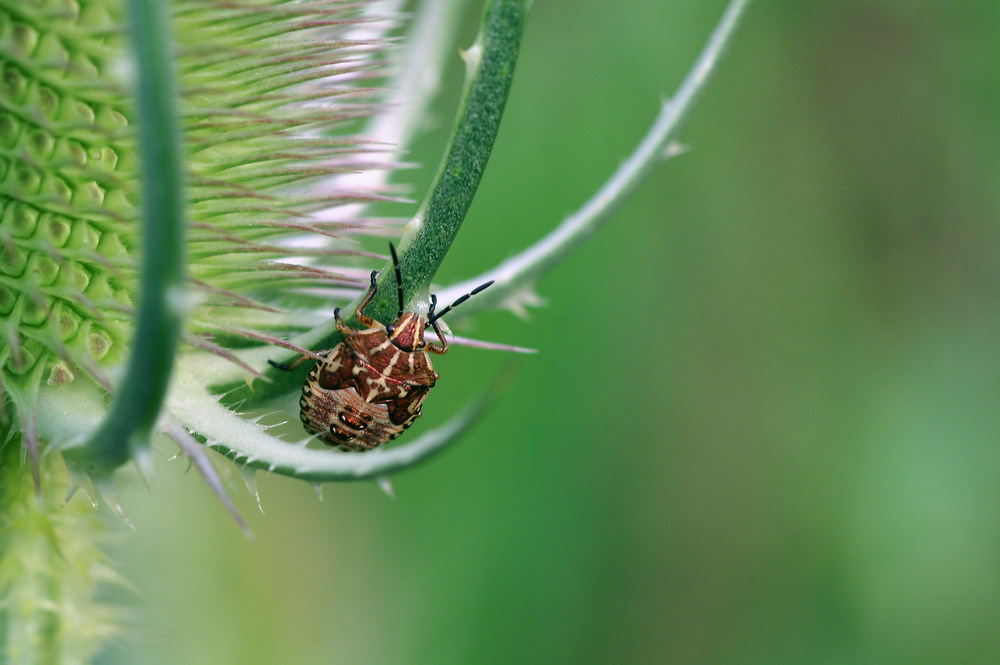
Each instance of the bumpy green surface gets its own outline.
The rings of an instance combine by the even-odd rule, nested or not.
[[[125,320],[134,300],[130,248],[134,243],[128,222],[135,214],[127,184],[134,169],[127,137],[127,112],[116,84],[106,77],[95,83],[96,76],[107,70],[119,46],[110,29],[119,21],[96,4],[11,3],[0,8],[0,316],[0,375],[9,391],[32,391],[39,381],[61,384],[89,371],[100,377],[98,366],[119,362],[129,330]]]
[[[85,501],[75,500],[64,506],[65,470],[56,456],[45,457],[41,467],[42,492],[36,495],[29,476],[21,472],[16,446],[7,446],[0,454],[0,599],[0,662],[12,664],[67,665],[87,663],[102,643],[122,631],[122,617],[116,609],[93,598],[94,586],[112,588],[118,581],[108,565],[107,557],[101,551],[99,534],[103,531],[103,519]]]

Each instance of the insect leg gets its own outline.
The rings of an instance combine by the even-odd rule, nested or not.
[[[363,311],[377,292],[377,271],[372,271],[370,275],[370,286],[364,297],[356,310],[355,316],[364,327],[373,327],[375,324],[374,320],[364,315]],[[342,334],[347,335],[358,332],[358,330],[349,326],[340,316],[341,307],[337,307],[334,311],[335,324],[337,328]]]
[[[430,306],[428,312],[428,317],[429,323],[437,335],[441,343],[440,345],[432,343],[427,345],[427,351],[436,354],[445,354],[448,349],[448,344],[437,322],[437,317],[435,317],[435,310],[437,302],[437,296],[433,294],[430,297]]]
[[[277,369],[284,371],[289,371],[293,370],[311,357],[306,355],[302,355],[292,362],[287,364],[283,363],[278,363],[272,360],[268,359],[268,364]]]
[[[340,316],[340,309],[338,306],[334,311],[335,324],[339,332],[340,332],[346,336],[359,331],[349,326]]]
[[[366,294],[356,310],[356,317],[361,324],[367,328],[373,327],[377,325],[376,321],[363,313],[365,309],[377,292],[377,278],[378,274],[377,271],[372,271],[370,277],[370,286]],[[340,329],[339,323],[337,328]]]

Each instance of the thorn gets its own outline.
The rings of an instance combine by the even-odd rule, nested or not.
[[[683,155],[691,150],[690,146],[674,141],[672,141],[664,148],[661,154],[661,159],[665,161],[677,156]]]
[[[162,426],[162,431],[175,441],[185,453],[230,514],[241,530],[250,537],[250,531],[226,492],[221,479],[216,471],[204,449],[194,438],[180,422],[171,418]]]
[[[391,500],[395,500],[397,498],[390,478],[389,476],[384,475],[376,478],[376,484],[380,490],[388,496]]]
[[[460,50],[460,56],[468,68],[473,69],[481,59],[482,55],[482,47],[478,40],[474,44],[467,49]]]
[[[90,504],[92,508],[97,509],[97,503],[93,489],[93,484],[91,478],[83,472],[67,464],[69,476],[69,483],[64,500],[60,507],[64,507],[73,497],[78,491],[82,491],[83,495]]]
[[[262,504],[261,498],[258,487],[256,477],[257,470],[251,467],[245,466],[240,469],[241,475],[249,492],[254,499],[258,508],[262,514],[265,514]]]
[[[115,484],[113,475],[101,476],[92,479],[98,494],[101,498],[111,509],[130,529],[135,530],[134,526],[126,514],[121,504]]]
[[[148,489],[151,490],[154,473],[152,455],[148,446],[142,446],[133,450],[133,460],[141,478]]]

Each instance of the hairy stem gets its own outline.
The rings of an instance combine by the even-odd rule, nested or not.
[[[171,405],[178,417],[183,417],[186,426],[199,432],[206,440],[207,445],[237,463],[252,469],[259,469],[312,482],[320,482],[370,479],[389,475],[414,466],[441,452],[469,428],[488,405],[506,377],[501,378],[467,405],[447,423],[403,444],[388,449],[380,448],[363,454],[338,452],[306,447],[308,439],[295,443],[282,440],[267,433],[257,424],[240,416],[217,402],[182,370],[176,377]]]

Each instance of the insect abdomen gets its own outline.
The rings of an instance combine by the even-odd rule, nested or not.
[[[349,451],[365,451],[376,447],[397,437],[414,422],[421,412],[421,405],[437,375],[431,370],[423,377],[430,385],[413,384],[402,381],[392,371],[389,375],[381,373],[347,345],[341,344],[323,361],[312,368],[303,387],[300,403],[300,416],[306,430],[330,444]]]

